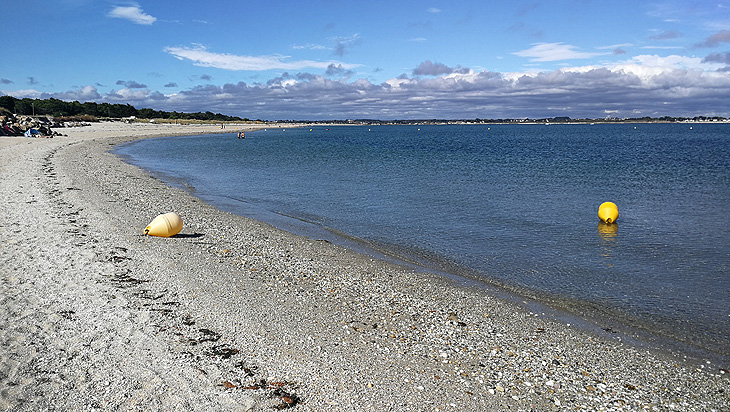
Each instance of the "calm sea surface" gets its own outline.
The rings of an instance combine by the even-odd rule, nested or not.
[[[196,195],[220,207],[295,231],[299,221],[337,230],[412,258],[457,264],[485,278],[586,313],[599,312],[634,326],[643,326],[726,356],[730,355],[730,234],[726,226],[730,212],[730,124],[597,125],[384,126],[277,129],[248,133],[243,141],[230,134],[150,139],[124,145],[116,151],[135,164],[189,185]],[[614,201],[621,211],[617,226],[599,224],[596,210],[603,201]]]

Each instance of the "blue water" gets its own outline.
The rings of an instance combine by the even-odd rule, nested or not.
[[[237,140],[234,134],[149,139],[118,147],[117,152],[135,164],[186,182],[200,197],[241,214],[272,221],[289,216],[349,234],[412,257],[456,264],[485,278],[582,312],[603,313],[724,355],[730,355],[730,235],[725,226],[730,205],[730,124],[600,124],[596,125],[507,125],[391,126],[272,129],[246,134],[246,140]],[[617,225],[609,226],[599,223],[596,210],[604,200],[617,203],[621,214]]]

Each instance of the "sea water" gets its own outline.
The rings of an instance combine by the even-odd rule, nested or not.
[[[236,139],[236,133],[141,140],[116,149],[133,163],[183,183],[198,196],[222,208],[316,237],[315,228],[329,228],[428,266],[462,271],[582,314],[598,315],[692,344],[724,356],[730,355],[730,234],[725,226],[730,209],[730,124],[587,124],[581,125],[436,125],[273,128],[246,134],[246,139]],[[597,207],[606,200],[618,204],[620,216],[616,225],[599,223]]]

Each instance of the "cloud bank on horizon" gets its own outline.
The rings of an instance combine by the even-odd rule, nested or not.
[[[241,5],[212,1],[202,6],[166,6],[157,2],[102,4],[88,0],[31,0],[9,6],[0,34],[17,40],[6,43],[13,60],[0,62],[0,95],[117,103],[170,111],[211,111],[244,117],[268,119],[332,119],[355,118],[405,119],[427,118],[618,117],[716,115],[730,117],[730,0],[706,1],[661,0],[638,5],[631,1],[615,1],[610,6],[597,2],[550,1],[501,1],[486,5],[479,1],[425,3],[414,0],[392,3],[376,1],[360,5],[327,3],[279,8],[267,2],[252,1]],[[45,30],[24,31],[26,15],[38,16]]]

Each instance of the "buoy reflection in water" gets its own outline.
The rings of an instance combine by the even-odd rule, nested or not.
[[[613,267],[613,264],[609,261],[614,258],[613,249],[616,245],[618,240],[617,238],[618,234],[618,225],[614,223],[610,225],[602,221],[598,223],[597,232],[600,239],[599,243],[601,248],[600,254],[605,259],[604,264],[608,267]]]

